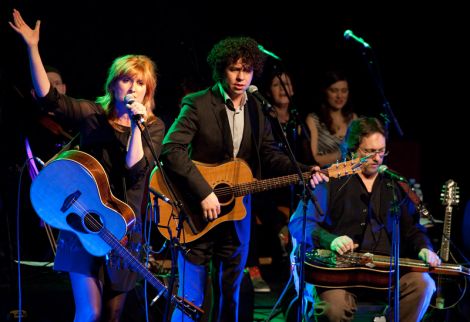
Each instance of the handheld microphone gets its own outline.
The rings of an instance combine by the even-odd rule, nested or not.
[[[124,103],[127,105],[133,104],[135,101],[135,97],[131,94],[127,94],[124,98]],[[136,122],[142,124],[144,124],[144,118],[142,114],[134,114],[133,116],[132,114],[132,119]]]
[[[388,169],[389,168],[385,165],[380,165],[378,168],[378,172],[386,175],[390,178],[394,180],[405,182],[408,182],[405,178],[398,173],[392,170]]]
[[[135,101],[135,97],[131,94],[127,94],[124,98],[124,102],[126,105],[129,104],[133,104]]]
[[[364,46],[364,48],[371,48],[370,45],[361,38],[356,36],[351,30],[346,30],[343,35],[346,40],[352,39]]]
[[[272,106],[269,102],[269,101],[264,98],[261,93],[259,93],[257,86],[253,85],[250,85],[248,88],[248,92],[254,96],[259,102],[261,102],[263,110],[266,113],[268,113],[274,110]]]

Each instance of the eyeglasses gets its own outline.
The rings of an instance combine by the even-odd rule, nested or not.
[[[384,157],[388,155],[389,153],[389,151],[386,151],[385,148],[379,149],[370,149],[358,148],[361,152],[367,155],[376,154],[377,154],[381,157]]]

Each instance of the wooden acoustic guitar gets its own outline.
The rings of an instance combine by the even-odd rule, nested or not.
[[[53,227],[72,232],[79,238],[84,248],[91,254],[95,256],[104,256],[113,249],[132,269],[148,281],[158,291],[158,295],[168,300],[188,316],[197,321],[201,318],[203,311],[192,303],[170,293],[163,283],[158,280],[121,242],[125,237],[127,232],[135,222],[135,214],[129,206],[114,196],[110,190],[108,178],[102,166],[95,158],[88,154],[77,150],[71,150],[60,153],[56,158],[49,161],[31,184],[30,197],[34,208],[39,217]]]
[[[290,184],[300,182],[297,174],[261,180],[256,180],[253,176],[250,168],[246,162],[240,159],[221,164],[212,165],[194,162],[196,166],[216,194],[221,205],[221,213],[215,221],[208,222],[204,219],[199,202],[191,201],[183,191],[176,192],[178,199],[183,201],[183,211],[188,217],[183,223],[183,231],[180,239],[182,243],[192,242],[202,236],[222,222],[240,220],[246,216],[246,210],[243,201],[243,196],[253,193],[284,187]],[[174,209],[174,203],[168,203],[158,198],[159,224],[159,230],[164,237],[168,239],[177,235],[177,229],[180,218],[180,213]],[[333,164],[328,168],[320,170],[326,175],[333,179],[358,172],[370,156]],[[150,188],[166,196],[171,196],[166,180],[157,166],[151,173]],[[302,178],[307,179],[311,176],[311,172],[304,172]],[[155,196],[150,196],[154,200]]]
[[[329,250],[321,249],[317,249],[306,254],[305,269],[305,281],[315,285],[327,288],[341,288],[358,287],[384,290],[389,288],[390,267],[393,267],[389,256],[377,255],[371,253],[353,252],[341,255]],[[470,269],[456,264],[448,264],[444,263],[437,267],[431,267],[420,260],[404,258],[400,258],[399,263],[401,272],[405,273],[411,271],[422,272],[426,272],[443,275],[470,275]]]

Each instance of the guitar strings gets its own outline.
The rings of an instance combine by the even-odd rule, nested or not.
[[[293,174],[285,177],[279,178],[272,178],[263,180],[263,182],[257,181],[247,182],[238,184],[231,186],[215,187],[214,191],[217,195],[224,196],[231,195],[235,193],[237,195],[242,195],[246,192],[248,193],[253,191],[255,192],[260,191],[267,190],[268,187],[276,186],[281,187],[292,182],[297,175]],[[303,173],[304,177],[308,177],[309,173]]]
[[[231,186],[215,187],[214,192],[219,196],[229,196],[233,194],[237,196],[252,192],[258,192],[266,190],[271,187],[274,188],[279,188],[293,182],[298,175],[296,174],[292,174],[281,177],[265,179],[260,181],[255,180],[250,182],[245,182]],[[342,176],[354,174],[361,168],[360,158],[349,161],[345,161],[339,164],[335,164],[325,169],[321,169],[320,172],[331,177],[337,178]],[[310,172],[304,172],[302,175],[303,179],[307,179],[310,175]],[[339,172],[335,174],[330,174],[330,171],[335,171],[335,170]],[[343,171],[343,175],[339,170],[338,169]],[[340,167],[344,164],[342,168]]]
[[[116,237],[100,222],[90,215],[87,215],[88,211],[81,205],[79,201],[76,201],[73,206],[86,215],[83,218],[85,222],[89,224],[94,229],[98,229],[97,232],[105,242],[109,241],[112,245],[111,246],[123,259],[129,261],[131,265],[134,264],[134,268],[136,268],[140,274],[154,282],[152,284],[161,294],[166,299],[180,308],[183,312],[185,314],[192,318],[192,315],[197,313],[202,314],[202,310],[197,306],[185,299],[181,299],[169,293],[169,292],[165,285],[154,276],[151,272],[147,270],[139,260],[132,255],[128,249],[124,247]],[[118,249],[114,248],[113,245],[123,246]]]
[[[140,261],[132,255],[128,249],[123,246],[114,234],[109,231],[105,226],[91,215],[89,215],[89,211],[83,207],[79,201],[76,201],[73,206],[83,214],[84,214],[83,219],[85,224],[89,225],[85,227],[90,227],[91,229],[95,229],[96,231],[90,230],[94,233],[97,233],[103,240],[103,241],[109,245],[108,241],[111,243],[110,248],[114,248],[113,245],[121,245],[120,249],[115,249],[115,251],[130,262],[135,264],[140,270],[140,273],[145,276],[152,273],[147,271]]]

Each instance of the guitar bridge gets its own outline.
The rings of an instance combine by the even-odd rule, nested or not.
[[[81,195],[82,194],[78,189],[77,191],[71,194],[67,197],[66,197],[62,206],[60,209],[61,212],[66,212],[78,199]]]

